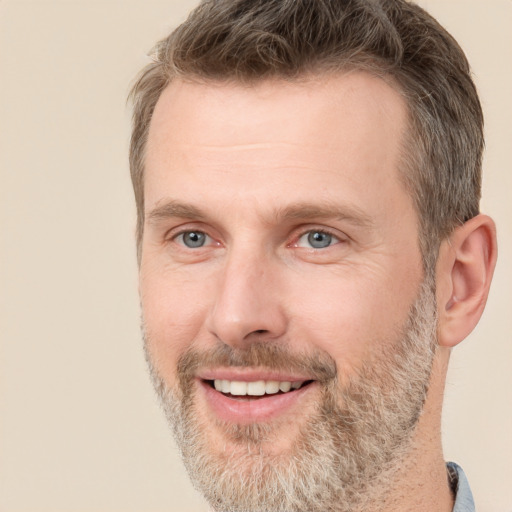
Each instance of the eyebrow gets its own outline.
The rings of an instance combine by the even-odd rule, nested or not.
[[[343,205],[325,202],[321,204],[313,203],[301,202],[278,209],[272,215],[272,220],[277,223],[281,221],[305,220],[316,219],[334,219],[340,221],[346,221],[363,228],[370,228],[375,224],[370,216],[354,205]],[[179,218],[199,220],[205,220],[208,216],[199,208],[190,204],[170,199],[154,207],[147,215],[147,221],[151,224],[155,224],[163,220],[175,218]]]
[[[158,221],[173,218],[179,218],[203,220],[206,216],[200,209],[192,205],[173,200],[169,200],[154,207],[147,215],[147,219],[149,223],[158,223]]]
[[[340,221],[347,221],[360,227],[369,228],[373,226],[374,222],[369,215],[354,205],[333,203],[326,202],[321,204],[305,203],[298,203],[279,210],[275,213],[275,217],[279,219],[290,220],[325,219],[334,219]]]

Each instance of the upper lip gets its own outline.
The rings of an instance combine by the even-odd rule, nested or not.
[[[311,377],[291,372],[271,370],[261,370],[242,368],[230,368],[226,369],[206,369],[199,372],[198,373],[197,377],[203,380],[223,380],[247,382],[262,381],[295,382],[313,380]]]

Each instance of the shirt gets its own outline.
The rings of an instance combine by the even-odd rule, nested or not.
[[[450,483],[455,496],[455,500],[453,512],[475,512],[475,506],[473,496],[467,479],[461,467],[452,462],[447,462],[447,469]]]

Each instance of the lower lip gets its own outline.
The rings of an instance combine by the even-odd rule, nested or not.
[[[303,407],[305,398],[309,394],[317,387],[317,383],[313,382],[299,389],[282,394],[268,395],[251,399],[246,396],[241,399],[233,399],[217,391],[208,383],[202,380],[198,380],[200,388],[208,404],[218,418],[227,422],[242,424],[269,421],[292,411],[298,407]]]

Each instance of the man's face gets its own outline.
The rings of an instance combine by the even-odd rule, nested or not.
[[[251,475],[270,476],[277,467],[290,474],[292,461],[332,457],[332,451],[344,456],[335,464],[345,476],[344,486],[362,487],[353,474],[376,476],[363,465],[369,457],[373,466],[387,463],[402,450],[416,422],[423,400],[431,362],[432,300],[428,291],[420,293],[423,276],[416,212],[398,174],[400,147],[406,127],[406,107],[400,95],[382,80],[363,73],[350,73],[301,83],[270,81],[254,85],[173,82],[163,93],[155,109],[147,147],[145,185],[145,221],[140,278],[147,355],[158,388],[173,421],[191,472],[231,475],[223,490],[212,491],[213,501],[238,479],[247,493]],[[425,318],[415,326],[419,309]],[[329,463],[316,460],[319,468]]]

